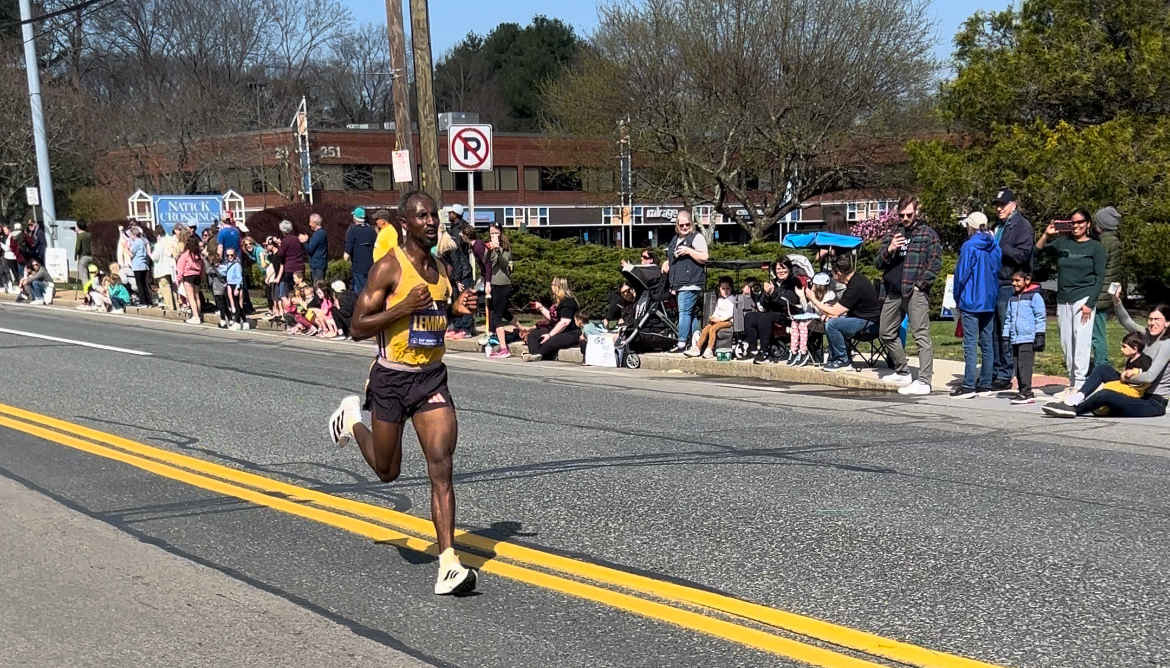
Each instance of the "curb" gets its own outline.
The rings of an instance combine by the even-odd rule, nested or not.
[[[663,372],[677,371],[697,375],[734,378],[750,378],[763,380],[889,392],[898,390],[896,386],[860,373],[828,373],[816,368],[792,368],[775,364],[757,365],[750,362],[722,362],[698,358],[688,358],[660,353],[641,354],[641,369]],[[144,317],[184,322],[183,313],[176,311],[128,306],[125,313]],[[457,352],[482,354],[482,348],[473,338],[447,342],[447,349]],[[285,332],[285,326],[252,316],[247,319],[253,330],[262,331]],[[576,348],[559,353],[558,361],[562,363],[581,364],[584,358]],[[59,296],[46,308],[61,309],[72,309],[80,302]],[[512,343],[508,348],[514,356],[519,357],[527,351],[523,343]],[[218,327],[219,320],[217,314],[204,314],[204,326]],[[15,295],[1,293],[0,302],[15,302]]]
[[[757,365],[750,362],[723,362],[698,358],[689,358],[661,353],[640,354],[642,369],[654,371],[679,371],[696,375],[737,378],[747,378],[794,383],[891,392],[896,391],[899,387],[859,373],[829,373],[814,367],[791,368],[780,364]],[[482,347],[474,340],[465,339],[447,342],[447,348],[454,351],[482,354]],[[559,352],[558,361],[566,363],[582,364],[582,356],[576,348]],[[511,343],[509,347],[510,352],[517,357],[527,352],[523,343]]]

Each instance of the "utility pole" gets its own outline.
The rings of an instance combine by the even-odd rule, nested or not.
[[[48,232],[52,245],[56,245],[57,235],[56,214],[40,86],[39,69],[35,46],[30,0],[19,0],[29,93],[38,175],[43,224]]]
[[[409,163],[413,180],[398,183],[401,194],[413,188],[417,182],[415,153],[413,145],[413,134],[409,104],[409,79],[407,68],[402,0],[386,0],[387,24],[390,51],[391,77],[396,135],[396,150],[409,152],[410,158]]]
[[[629,247],[633,248],[632,200],[633,202],[632,183],[632,163],[630,145],[630,120],[628,116],[619,121],[619,170],[620,190],[621,229],[623,233],[623,248],[628,243]],[[626,225],[629,225],[628,235],[626,231]]]
[[[439,175],[437,123],[433,87],[433,68],[431,47],[428,4],[427,0],[410,0],[410,10],[411,16],[417,102],[418,106],[422,173],[421,185],[423,190],[434,199],[440,207],[443,205],[441,181]]]

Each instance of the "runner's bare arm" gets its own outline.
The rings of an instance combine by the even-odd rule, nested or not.
[[[425,286],[417,286],[405,300],[391,308],[386,308],[387,299],[394,293],[401,276],[401,269],[394,254],[389,254],[375,264],[369,276],[367,285],[356,303],[351,324],[351,334],[355,341],[369,339],[385,329],[391,322],[408,316],[413,310],[424,308],[431,303],[429,292]]]

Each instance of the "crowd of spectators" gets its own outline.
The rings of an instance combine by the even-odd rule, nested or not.
[[[1036,353],[1045,351],[1048,311],[1032,270],[1043,257],[1052,256],[1056,269],[1056,319],[1070,384],[1045,411],[1063,418],[1086,414],[1163,415],[1170,389],[1166,368],[1170,354],[1164,305],[1153,308],[1146,328],[1137,326],[1121,306],[1119,213],[1110,206],[1092,215],[1082,208],[1048,225],[1038,238],[1009,188],[994,195],[998,226],[978,211],[962,219],[967,235],[955,267],[953,291],[965,362],[963,377],[950,396],[962,399],[1012,390],[1011,403],[1034,404],[1032,379]],[[899,227],[879,241],[876,264],[883,277],[874,282],[858,271],[854,254],[833,249],[818,254],[819,272],[802,256],[782,256],[770,264],[765,281],[747,280],[738,292],[730,276],[720,278],[712,312],[702,317],[710,249],[687,211],[681,212],[661,266],[654,248],[642,250],[641,265],[661,274],[678,310],[677,340],[669,352],[713,358],[718,336],[742,314],[742,355],[759,364],[817,365],[827,372],[850,371],[858,339],[876,340],[894,371],[884,378],[909,396],[931,394],[934,347],[930,329],[931,293],[942,274],[942,241],[922,218],[916,197],[898,201]],[[345,236],[344,256],[351,262],[353,290],[340,280],[326,285],[329,240],[319,215],[309,217],[309,234],[295,234],[289,220],[279,223],[280,234],[258,242],[229,216],[200,236],[181,223],[151,245],[137,224],[119,230],[118,261],[103,270],[93,265],[89,233],[79,224],[75,253],[85,301],[79,308],[119,313],[132,304],[181,310],[197,325],[207,310],[217,311],[220,328],[248,329],[252,268],[262,277],[269,310],[259,315],[285,324],[288,333],[344,339],[355,303],[375,262],[398,244],[398,225],[389,211],[375,211],[372,227],[359,207]],[[494,360],[510,357],[509,342],[525,342],[525,361],[555,360],[560,350],[581,347],[589,334],[611,331],[626,318],[636,298],[628,284],[612,292],[606,314],[596,322],[583,312],[566,278],[551,280],[552,302],[527,304],[541,319],[532,327],[523,327],[511,309],[513,257],[506,231],[492,224],[483,239],[456,204],[450,208],[435,251],[461,289],[477,289],[486,299],[487,330],[481,340]],[[45,232],[32,220],[26,225],[0,226],[2,286],[34,304],[51,302],[53,287],[44,265]],[[1130,333],[1122,347],[1127,367],[1120,372],[1110,368],[1104,321],[1110,308]],[[474,317],[454,319],[447,336],[452,341],[476,335]],[[918,375],[912,376],[903,337],[918,344]],[[827,341],[827,354],[814,354],[822,337]]]

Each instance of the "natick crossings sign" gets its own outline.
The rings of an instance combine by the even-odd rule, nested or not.
[[[222,220],[225,211],[232,211],[237,220],[242,220],[243,201],[239,195],[232,191],[219,195],[186,195],[150,194],[138,191],[129,199],[130,217],[162,228],[168,233],[179,223],[195,228],[198,233]]]

